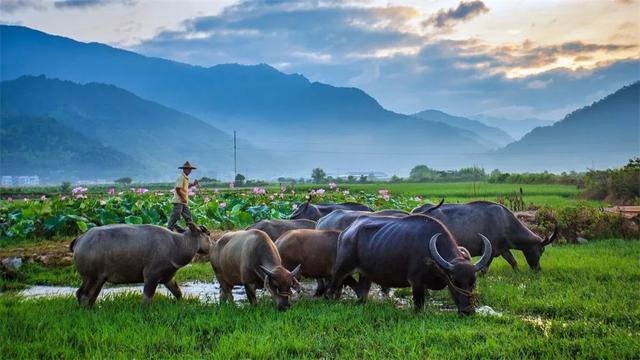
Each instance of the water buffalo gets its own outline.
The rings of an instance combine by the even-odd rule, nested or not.
[[[299,264],[301,265],[301,275],[304,277],[317,279],[318,286],[314,296],[319,296],[323,295],[326,289],[326,285],[331,278],[332,270],[335,262],[338,238],[341,231],[331,230],[314,230],[302,229],[289,231],[277,240],[275,244],[282,259],[283,266],[288,269],[292,269]],[[350,275],[345,279],[344,284],[354,288],[357,283]]]
[[[284,311],[288,309],[292,288],[299,290],[300,286],[297,279],[300,269],[299,264],[290,272],[282,266],[281,258],[273,242],[266,233],[260,230],[252,229],[241,231],[231,232],[224,235],[212,246],[210,253],[210,261],[221,287],[223,300],[233,301],[232,289],[234,285],[244,285],[247,296],[251,304],[256,304],[256,296],[255,292],[257,288],[267,288],[279,311]]]
[[[75,294],[81,305],[89,306],[93,305],[105,282],[119,284],[144,282],[143,298],[146,303],[150,302],[159,283],[163,283],[177,299],[181,299],[181,291],[174,278],[176,271],[190,262],[196,253],[205,254],[209,251],[209,235],[206,228],[193,226],[181,234],[169,230],[163,227],[152,225],[139,225],[115,224],[92,228],[71,243],[70,247],[75,265],[82,278],[82,284]]]
[[[517,263],[509,249],[521,250],[524,254],[525,258],[531,269],[540,270],[539,260],[544,251],[545,246],[551,244],[557,237],[557,225],[552,235],[543,239],[531,231],[508,209],[500,204],[484,201],[478,201],[465,204],[445,204],[436,209],[430,204],[426,204],[411,211],[415,214],[427,214],[442,221],[451,232],[460,245],[468,249],[472,257],[482,254],[482,242],[478,239],[476,234],[480,233],[484,234],[492,241],[493,257],[501,256],[511,265],[513,269],[517,271]]]
[[[359,217],[363,215],[374,216],[385,216],[402,217],[410,214],[401,210],[384,210],[376,212],[371,212],[339,209],[338,209],[337,209],[319,219],[316,225],[316,229],[327,229],[344,230]]]
[[[366,299],[371,283],[374,282],[384,287],[412,287],[415,310],[419,311],[423,306],[426,289],[438,290],[448,286],[460,314],[468,315],[475,311],[474,292],[477,271],[484,267],[491,257],[491,242],[481,234],[477,234],[485,244],[482,258],[474,265],[461,253],[453,236],[439,220],[423,215],[412,215],[401,218],[362,216],[340,234],[336,262],[328,292],[329,297],[341,284],[343,279],[357,269],[360,273],[358,297],[363,303]]]
[[[290,217],[290,219],[307,219],[317,221],[322,217],[338,209],[348,210],[365,211],[372,212],[373,210],[367,206],[362,204],[346,202],[348,203],[330,204],[312,204],[308,201],[299,206]]]
[[[295,220],[262,220],[251,226],[246,229],[256,229],[261,230],[268,234],[269,236],[274,242],[286,232],[290,230],[301,229],[314,229],[316,226],[316,222],[312,220],[304,219],[299,219]]]

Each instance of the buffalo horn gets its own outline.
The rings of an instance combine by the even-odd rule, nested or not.
[[[478,233],[482,240],[484,245],[483,248],[483,254],[480,260],[475,264],[474,263],[475,271],[479,271],[487,265],[491,259],[492,255],[492,247],[490,241],[482,234]]]
[[[435,261],[443,268],[449,270],[453,269],[453,265],[442,257],[438,252],[437,249],[436,244],[437,240],[441,234],[442,233],[436,233],[436,234],[432,236],[429,242],[429,249],[432,256]]]
[[[559,228],[558,223],[556,223],[554,229],[554,230],[550,237],[546,237],[542,244],[542,246],[546,246],[550,244],[556,240],[557,238]]]
[[[293,277],[297,277],[299,273],[301,268],[301,264],[300,264],[294,268],[291,272],[291,274]]]
[[[273,272],[269,269],[262,265],[259,265],[260,269],[268,276],[274,276]]]

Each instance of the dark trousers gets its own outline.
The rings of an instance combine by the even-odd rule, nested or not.
[[[177,221],[179,220],[181,215],[185,220],[185,221],[188,226],[193,224],[192,216],[190,210],[186,204],[178,203],[173,203],[173,208],[171,216],[169,220],[168,227],[169,229],[173,229],[176,225]]]

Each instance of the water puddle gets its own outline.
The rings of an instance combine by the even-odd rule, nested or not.
[[[179,285],[182,291],[183,297],[188,298],[195,298],[205,303],[218,302],[219,300],[221,291],[219,283],[191,282],[186,282]],[[56,286],[41,286],[32,286],[17,293],[22,297],[27,299],[32,298],[45,298],[71,296],[75,297],[76,287]],[[110,297],[115,295],[127,293],[142,294],[143,287],[141,283],[140,285],[104,287],[100,293],[98,300]],[[232,290],[235,302],[243,301],[247,299],[245,292],[243,287],[237,286]],[[169,297],[173,297],[167,289],[163,285],[159,285],[155,294],[161,294]],[[261,295],[261,291],[257,291],[257,296]]]

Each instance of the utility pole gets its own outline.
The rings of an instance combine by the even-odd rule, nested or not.
[[[234,181],[236,180],[237,172],[237,155],[236,136],[236,132],[234,129],[234,139],[233,137],[234,143],[233,147],[234,153]]]

